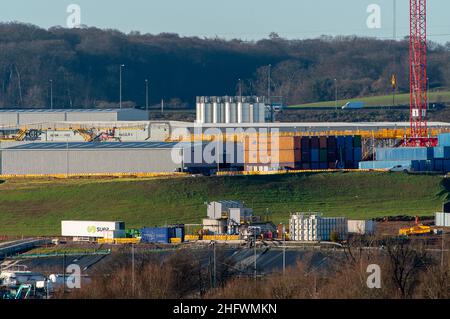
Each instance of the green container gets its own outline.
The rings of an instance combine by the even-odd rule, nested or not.
[[[327,162],[327,149],[320,149],[320,153],[319,156],[320,162]]]
[[[353,140],[354,146],[354,147],[359,148],[357,147],[362,147],[362,141],[361,136],[354,136]]]

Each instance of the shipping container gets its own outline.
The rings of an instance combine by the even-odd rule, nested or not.
[[[352,149],[353,147],[353,136],[345,136],[345,148],[348,149]]]
[[[353,147],[346,147],[345,150],[345,159],[346,163],[352,163],[349,165],[352,165],[354,161],[354,154]]]
[[[450,133],[443,133],[438,135],[438,146],[450,146]]]
[[[430,155],[430,151],[425,147],[401,147],[397,148],[376,148],[376,161],[398,161],[425,160],[429,159]]]
[[[175,228],[169,227],[155,227],[151,228],[145,228],[141,229],[141,241],[145,243],[168,243],[170,242],[170,238],[174,238],[175,236]]]
[[[323,163],[322,161],[319,165],[319,168],[322,169],[328,169],[328,163],[326,162]]]
[[[437,212],[435,218],[435,225],[441,227],[450,227],[450,213]]]
[[[311,147],[311,149],[319,149],[319,138],[317,137],[311,137],[310,143]]]
[[[328,165],[329,169],[336,169],[336,162],[329,162]]]
[[[325,136],[321,136],[319,139],[319,148],[322,149],[327,149],[327,137]]]
[[[303,162],[302,165],[301,164],[303,170],[307,170],[311,169],[311,167],[310,163],[307,163]]]
[[[301,155],[301,158],[302,162],[307,163],[311,161],[311,153],[309,152],[305,152],[303,151]]]
[[[443,161],[444,165],[443,163],[444,168],[444,172],[450,172],[450,160],[445,160]]]
[[[345,136],[338,136],[337,139],[337,148],[344,148],[345,146]]]
[[[308,151],[310,148],[310,138],[308,137],[302,137],[301,140],[301,146],[302,150]]]
[[[443,172],[444,170],[444,160],[442,159],[436,159],[433,161],[433,165],[434,171],[439,172]]]
[[[328,151],[335,152],[337,147],[336,141],[336,137],[334,136],[329,136],[328,138],[327,145]]]
[[[311,149],[311,162],[319,162],[320,158],[319,149]]]
[[[291,240],[298,241],[327,241],[331,239],[331,235],[334,231],[342,241],[347,235],[347,222],[346,218],[337,217],[335,218],[327,218],[314,214],[302,214],[298,213],[291,216],[289,226]]]
[[[327,154],[328,160],[330,162],[335,162],[337,159],[336,153],[334,152],[328,152],[328,156]]]
[[[358,148],[362,147],[362,140],[361,136],[354,136],[353,142],[353,146],[356,148]]]
[[[359,163],[362,159],[362,148],[358,147],[355,147],[354,150],[354,156],[353,158],[354,162]]]
[[[312,170],[316,170],[320,169],[320,165],[319,162],[311,162],[311,168]]]
[[[65,237],[75,237],[98,238],[103,238],[110,231],[122,231],[125,235],[125,226],[124,222],[97,221],[61,221],[61,235]]]
[[[320,162],[327,162],[328,158],[327,149],[320,149],[319,154],[319,158]]]
[[[433,157],[437,159],[450,159],[450,147],[448,146],[439,146],[433,148]]]
[[[411,169],[412,167],[412,162],[414,161],[365,161],[363,162],[359,162],[359,169],[389,169],[393,168],[397,166],[402,166],[406,169]]]
[[[374,234],[375,230],[376,222],[371,220],[348,220],[348,232],[350,233],[364,235],[370,235]]]

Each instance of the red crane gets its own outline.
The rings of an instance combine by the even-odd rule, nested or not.
[[[427,117],[427,81],[427,11],[426,0],[410,0],[410,48],[409,46],[410,71],[410,136],[405,139],[404,146],[436,146],[437,142],[437,138],[431,138],[428,136]]]

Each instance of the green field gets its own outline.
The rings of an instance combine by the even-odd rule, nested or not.
[[[350,99],[344,100],[338,100],[338,106],[340,107],[344,105],[348,102],[356,102],[354,101],[364,102],[366,106],[392,106],[392,95],[386,95],[382,96],[377,96],[361,98]],[[429,99],[430,103],[445,102],[450,102],[450,91],[444,91],[440,92],[429,92]],[[335,107],[335,101],[330,101],[320,102],[289,106],[288,108],[300,108],[323,107]],[[396,95],[396,105],[409,105],[410,97],[409,93],[404,94],[400,94]]]
[[[272,212],[272,219],[276,222],[286,222],[290,213],[300,211],[319,211],[331,216],[347,216],[353,218],[366,218],[380,216],[405,214],[414,215],[431,215],[438,209],[449,194],[450,187],[441,176],[411,175],[399,173],[313,173],[289,175],[232,177],[193,177],[173,179],[149,180],[108,180],[26,181],[20,180],[8,181],[0,185],[0,235],[58,235],[60,231],[60,221],[64,219],[109,220],[124,220],[128,227],[163,225],[167,223],[200,223],[202,217],[207,214],[204,202],[213,200],[226,199],[242,200],[259,214],[264,215],[267,209]]]

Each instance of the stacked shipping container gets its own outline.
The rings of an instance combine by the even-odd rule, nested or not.
[[[248,171],[266,171],[280,169],[299,169],[310,170],[345,168],[357,168],[362,158],[361,136],[330,136],[300,137],[296,136],[290,137],[281,137],[274,135],[272,137],[262,136],[250,136],[245,139],[244,146],[244,157],[245,169]]]
[[[145,243],[170,243],[171,238],[178,238],[182,241],[184,237],[184,228],[180,227],[154,227],[152,228],[143,228],[140,230],[141,234],[141,241]]]
[[[291,240],[298,241],[331,241],[332,233],[336,233],[338,239],[342,240],[346,238],[347,234],[347,219],[342,217],[323,217],[319,215],[311,214],[302,214],[298,213],[291,216],[289,224],[289,228]]]
[[[438,147],[409,147],[387,148],[376,148],[376,161],[361,162],[359,166],[360,169],[390,169],[396,166],[401,166],[405,169],[410,169],[414,171],[424,172],[428,171],[443,172],[450,172],[450,133],[447,133],[438,135]]]

